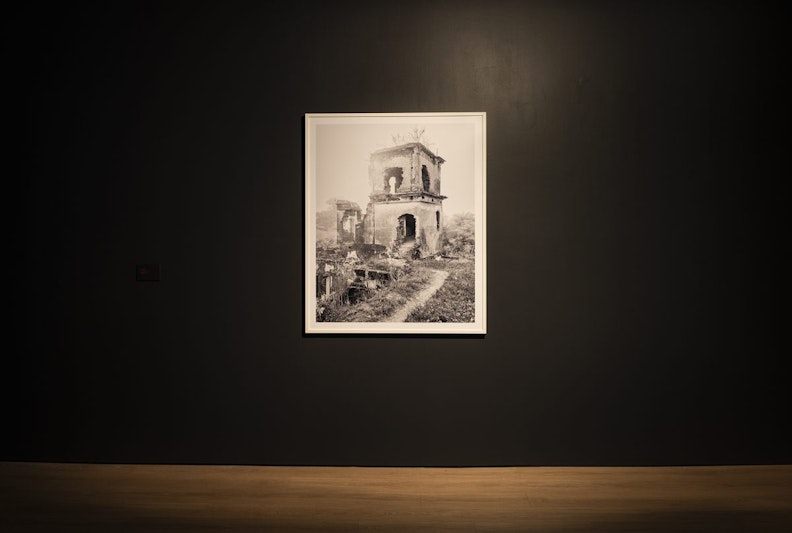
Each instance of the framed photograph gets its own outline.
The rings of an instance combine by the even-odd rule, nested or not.
[[[486,114],[482,112],[436,113],[305,114],[305,333],[374,334],[486,334]]]

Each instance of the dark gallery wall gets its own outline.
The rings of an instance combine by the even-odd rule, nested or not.
[[[328,465],[609,465],[789,463],[792,447],[783,436],[790,401],[781,367],[786,356],[782,219],[780,185],[788,170],[787,16],[780,3],[499,1],[299,2],[287,13],[266,2],[121,2],[18,8],[3,21],[6,112],[7,298],[9,335],[4,357],[3,460]],[[303,116],[304,112],[487,111],[488,125],[488,334],[483,337],[303,336]],[[136,263],[160,263],[159,283],[135,282]]]

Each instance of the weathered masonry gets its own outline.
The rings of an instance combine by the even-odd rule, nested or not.
[[[415,142],[379,150],[371,154],[369,168],[370,199],[360,227],[359,238],[361,243],[396,247],[414,243],[423,257],[440,252],[443,223],[442,201],[447,197],[441,195],[441,165],[446,161],[434,154],[421,143]]]
[[[358,204],[343,200],[336,200],[336,207],[337,242],[340,244],[351,244],[360,241],[359,237],[362,220],[362,213]]]

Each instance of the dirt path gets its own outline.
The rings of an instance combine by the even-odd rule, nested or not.
[[[432,278],[427,286],[411,298],[405,305],[382,322],[404,322],[408,316],[413,310],[422,305],[443,285],[449,274],[448,272],[437,270],[433,270]]]

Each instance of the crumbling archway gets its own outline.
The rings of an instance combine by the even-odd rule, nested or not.
[[[414,240],[416,236],[416,220],[413,214],[403,214],[398,219],[398,238],[403,241]]]

